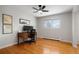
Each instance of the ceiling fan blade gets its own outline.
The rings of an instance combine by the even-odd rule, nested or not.
[[[43,9],[47,6],[43,6],[42,9]]]
[[[39,12],[37,11],[39,10],[32,12],[34,13]]]
[[[48,10],[41,10],[44,12],[48,12]]]
[[[40,10],[34,7],[33,8],[33,9],[38,10]]]

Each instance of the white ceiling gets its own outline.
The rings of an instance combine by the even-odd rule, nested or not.
[[[8,6],[9,7],[14,8],[14,11],[16,9],[20,9],[16,12],[20,11],[24,11],[21,13],[25,13],[25,10],[27,14],[30,14],[36,17],[40,17],[45,16],[57,14],[67,12],[72,10],[73,6],[71,5],[46,5],[46,6],[45,10],[49,10],[49,12],[36,13],[32,13],[35,11],[32,7],[34,7],[38,8],[38,6],[36,5],[8,5],[10,6],[6,5],[2,5],[4,6],[0,6],[0,8],[3,7],[7,7],[5,8],[6,10]]]
[[[72,10],[73,6],[71,5],[46,5],[46,6],[45,10],[49,10],[49,12],[45,12],[39,13],[40,12],[34,13],[32,14],[36,17],[39,17],[51,15],[62,13],[67,12]],[[39,7],[37,6],[33,6],[37,8]],[[36,10],[31,10],[34,11]]]

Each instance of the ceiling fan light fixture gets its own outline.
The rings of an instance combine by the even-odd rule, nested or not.
[[[41,9],[39,12],[38,10],[38,14],[42,14],[42,13]]]
[[[45,10],[46,6],[44,5],[38,5],[38,8],[34,7],[32,8],[37,11],[34,12],[34,13],[39,12],[37,13],[48,12],[48,10]]]
[[[42,13],[41,9],[40,11],[37,12]]]

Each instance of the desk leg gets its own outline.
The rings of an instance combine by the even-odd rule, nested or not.
[[[18,39],[18,46],[19,44],[19,37]]]
[[[18,39],[18,46],[19,44],[19,37]]]

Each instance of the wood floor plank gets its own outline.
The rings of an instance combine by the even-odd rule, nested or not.
[[[79,46],[78,44],[78,48],[73,48],[72,45],[67,43],[53,40],[51,40],[41,39],[43,38],[39,39],[35,42],[37,43],[27,44],[29,43],[24,43],[17,45],[11,46],[6,48],[0,49],[0,54],[79,54]]]

